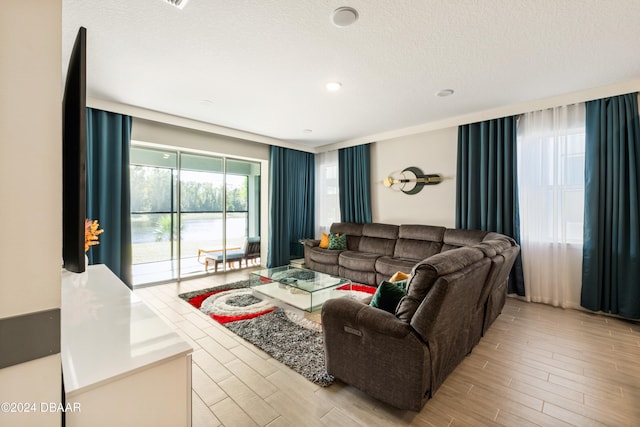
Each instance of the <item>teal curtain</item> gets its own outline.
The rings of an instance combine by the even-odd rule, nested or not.
[[[640,120],[638,108],[638,93],[587,102],[586,107],[585,197],[585,206],[581,305],[590,310],[607,312],[634,319],[640,318],[640,165]]]
[[[90,108],[87,108],[87,215],[89,219],[98,220],[103,231],[99,238],[100,244],[90,248],[87,254],[91,264],[104,264],[126,284],[132,288],[132,263],[130,206],[129,151],[131,135],[131,117]]]
[[[341,218],[342,222],[368,223],[372,222],[371,192],[370,169],[370,144],[364,144],[339,150],[339,199]]]
[[[270,153],[270,192],[269,233],[267,267],[271,268],[288,264],[291,259],[304,257],[303,248],[298,240],[308,238],[314,238],[315,208],[315,161],[314,154],[275,146],[271,146]]]
[[[503,118],[459,126],[458,133],[458,147],[456,193],[456,228],[473,229],[498,232],[510,236],[520,243],[517,183],[517,148],[516,144],[517,124],[517,116]],[[521,258],[518,256],[511,274],[508,291],[523,296],[525,295]]]

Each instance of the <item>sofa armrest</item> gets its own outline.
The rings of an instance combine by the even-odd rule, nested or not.
[[[430,367],[431,363],[429,349],[412,330],[411,326],[387,312],[347,298],[339,298],[326,301],[323,306],[322,313],[323,332],[325,351],[325,363],[329,374],[346,383],[352,385],[373,397],[400,408],[418,411],[430,395],[431,387]]]
[[[301,243],[305,246],[315,247],[319,246],[320,242],[320,240],[310,239],[303,239],[299,241]]]
[[[366,305],[361,302],[347,298],[337,298],[325,302],[322,308],[322,323],[325,328],[336,328],[343,329],[345,332],[360,336],[366,331],[401,339],[405,337],[412,331],[412,327],[407,323],[398,319],[392,314],[383,310]]]

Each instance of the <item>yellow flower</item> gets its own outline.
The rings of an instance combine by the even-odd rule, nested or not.
[[[99,224],[97,220],[93,221],[89,219],[85,219],[85,252],[87,252],[91,246],[99,245],[98,236],[105,231],[99,228]]]

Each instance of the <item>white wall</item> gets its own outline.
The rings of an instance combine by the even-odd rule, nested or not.
[[[134,117],[132,127],[132,140],[137,141],[165,145],[172,147],[194,150],[223,155],[256,160],[269,160],[269,145],[192,129],[172,125]]]
[[[457,144],[457,126],[444,129],[407,136],[374,143],[371,152],[372,208],[374,222],[397,224],[423,224],[455,227],[455,215]],[[418,194],[410,195],[389,189],[383,185],[383,179],[394,171],[400,171],[410,166],[418,167],[426,174],[439,173],[445,178],[441,184],[425,186]]]
[[[15,2],[4,2],[0,19],[0,194],[0,234],[2,238],[0,249],[0,319],[37,311],[59,308],[61,296],[61,166],[61,118],[62,69],[61,65],[62,13],[62,0],[23,0]],[[0,370],[0,402],[59,402],[61,394],[60,356],[57,354]],[[61,414],[36,412],[32,414],[0,414],[0,425],[28,425],[41,426],[60,425]]]
[[[0,42],[1,61],[0,90],[2,102],[0,106],[0,197],[3,207],[0,211],[0,234],[2,238],[0,257],[0,318],[45,309],[60,307],[61,251],[61,151],[61,118],[61,1],[29,0],[5,4],[1,16],[2,38]]]

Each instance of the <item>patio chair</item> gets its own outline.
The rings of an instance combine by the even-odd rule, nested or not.
[[[239,267],[242,268],[242,260],[244,259],[248,267],[248,260],[260,257],[260,237],[252,237],[245,240],[241,248],[229,248],[226,252],[226,261],[229,267],[231,267],[231,263],[237,261],[239,262]],[[205,270],[207,273],[210,263],[214,263],[214,272],[218,272],[218,265],[225,260],[223,249],[209,251],[199,250],[198,259],[203,252],[205,255],[204,260]]]
[[[244,258],[247,266],[249,265],[249,260],[252,260],[255,264],[255,260],[260,258],[261,248],[260,236],[256,237],[252,237],[248,238],[246,250]]]

